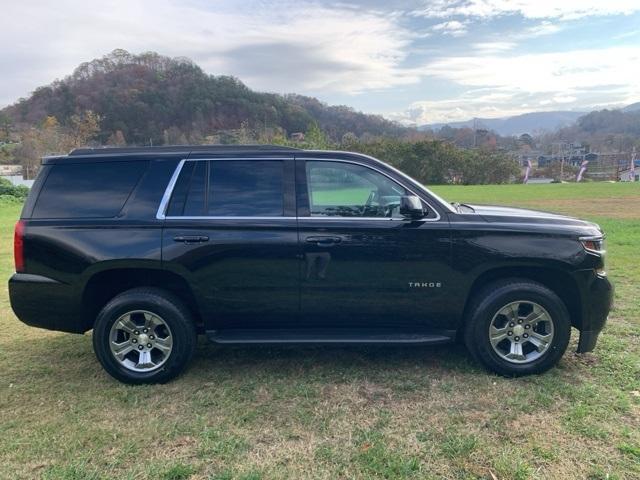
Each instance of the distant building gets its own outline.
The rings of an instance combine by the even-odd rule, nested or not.
[[[555,181],[551,178],[543,177],[536,177],[534,178],[529,178],[527,183],[530,184],[549,184]]]
[[[517,160],[522,167],[527,167],[529,161],[533,167],[537,166],[538,159],[541,155],[540,151],[536,150],[527,150],[525,151],[521,151],[517,152],[516,157]]]
[[[537,159],[538,167],[547,167],[555,163],[559,163],[564,160],[565,165],[569,165],[579,167],[584,160],[591,162],[598,158],[598,154],[589,152],[589,148],[577,142],[575,143],[556,143],[552,145],[553,154],[543,155],[539,155]]]
[[[618,174],[618,180],[625,182],[636,181],[640,181],[640,160],[634,160],[634,169],[632,170],[629,166],[625,169],[620,170]]]
[[[300,142],[304,141],[305,137],[304,133],[302,132],[295,132],[290,135],[290,139],[294,141],[298,141]]]
[[[0,177],[10,181],[14,185],[24,185],[30,188],[35,180],[28,180],[24,179],[22,166],[18,165],[0,165]]]
[[[22,166],[20,165],[0,165],[0,176],[11,176],[22,175]]]

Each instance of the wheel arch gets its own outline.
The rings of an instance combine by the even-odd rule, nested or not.
[[[528,279],[539,283],[553,291],[563,301],[570,315],[572,326],[581,329],[583,316],[582,305],[579,287],[574,278],[568,273],[562,270],[545,267],[523,266],[510,266],[487,270],[478,276],[470,287],[465,304],[463,316],[463,327],[465,326],[470,314],[469,309],[475,295],[483,288],[492,282],[509,278]]]
[[[94,273],[86,282],[82,294],[82,316],[85,330],[91,329],[99,312],[107,302],[122,292],[139,287],[156,287],[170,292],[178,297],[189,310],[196,322],[196,327],[199,332],[203,330],[203,323],[196,297],[187,281],[179,274],[166,270],[151,268],[111,268]]]

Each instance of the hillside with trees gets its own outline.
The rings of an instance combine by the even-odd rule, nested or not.
[[[338,140],[348,132],[359,137],[363,135],[400,135],[408,130],[380,116],[363,114],[345,106],[328,106],[314,98],[297,95],[284,95],[254,92],[235,77],[209,75],[188,59],[167,57],[152,52],[135,55],[123,50],[115,50],[108,55],[80,65],[70,76],[38,89],[29,97],[0,111],[0,115],[16,124],[39,125],[49,117],[54,117],[61,126],[68,127],[73,121],[73,116],[89,110],[102,120],[95,140],[101,144],[155,145],[185,143],[201,143],[214,134],[219,136],[213,140],[224,142],[233,140],[225,137],[240,129],[258,132],[267,136],[284,135],[307,130],[314,122],[334,140]]]
[[[635,147],[640,149],[640,110],[628,108],[620,109],[594,111],[579,118],[575,125],[541,136],[540,141],[548,145],[554,142],[578,142],[588,146],[591,151],[600,152],[611,152],[628,151]]]

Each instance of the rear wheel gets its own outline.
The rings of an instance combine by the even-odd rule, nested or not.
[[[565,352],[570,338],[571,322],[566,306],[556,294],[541,284],[529,280],[517,279],[509,279],[491,284],[476,295],[470,304],[465,333],[465,343],[472,356],[490,370],[503,375],[513,376],[544,372],[555,365]]]
[[[196,332],[190,313],[178,298],[168,292],[153,288],[136,288],[117,295],[100,311],[94,327],[93,336],[94,350],[98,359],[107,372],[115,378],[125,383],[135,384],[150,383],[163,383],[175,377],[186,367],[194,352],[196,344]]]

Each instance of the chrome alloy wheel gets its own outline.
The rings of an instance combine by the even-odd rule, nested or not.
[[[149,372],[157,369],[165,363],[171,354],[173,346],[173,340],[171,331],[168,325],[160,316],[144,310],[134,310],[124,314],[116,320],[110,330],[109,341],[111,353],[118,363],[129,370],[137,372]]]
[[[522,364],[532,362],[544,355],[549,348],[554,337],[554,326],[552,318],[546,310],[538,304],[530,301],[517,301],[508,304],[500,309],[494,316],[489,327],[489,338],[494,351],[500,358],[512,363]]]

